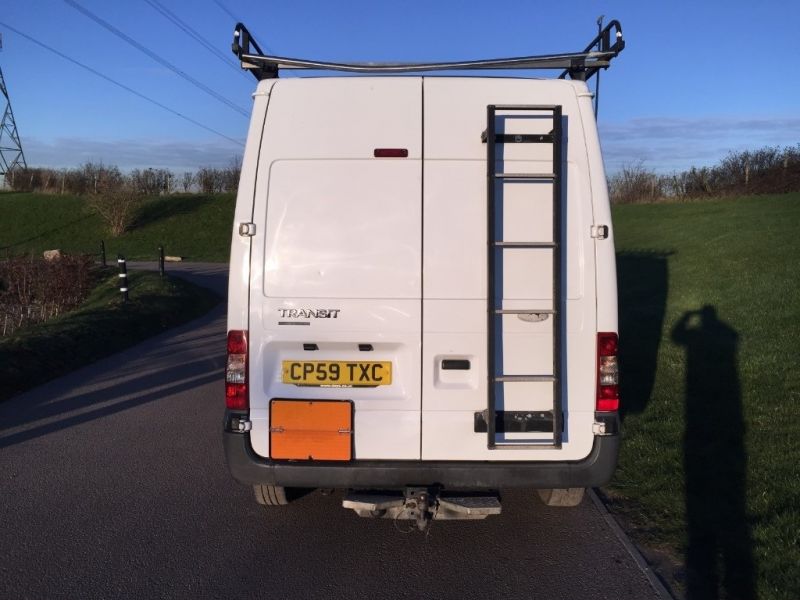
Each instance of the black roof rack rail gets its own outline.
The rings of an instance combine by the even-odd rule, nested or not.
[[[559,77],[586,81],[601,69],[609,68],[610,61],[625,48],[620,22],[612,19],[582,52],[466,61],[421,63],[381,63],[371,62],[339,63],[266,55],[244,25],[238,22],[235,28],[232,50],[240,61],[242,68],[250,71],[258,80],[277,78],[281,69],[330,70],[357,73],[392,74],[448,70],[488,70],[495,69],[518,70],[540,70],[549,69],[564,70]]]

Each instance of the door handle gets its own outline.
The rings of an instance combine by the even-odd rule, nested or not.
[[[443,359],[441,362],[441,366],[442,370],[471,370],[471,365],[470,360],[462,359]]]

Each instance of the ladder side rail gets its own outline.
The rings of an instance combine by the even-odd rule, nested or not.
[[[495,222],[496,150],[495,141],[496,119],[496,107],[488,104],[487,109],[487,245],[487,391],[487,447],[492,450],[496,444],[496,422],[495,415],[496,411],[495,382],[496,371],[495,358],[495,320],[497,319],[495,301],[496,292],[494,270],[496,258],[495,241]]]
[[[562,106],[556,106],[553,112],[553,171],[555,175],[553,182],[553,242],[555,246],[551,251],[553,255],[553,333],[553,374],[554,378],[553,401],[553,419],[554,445],[560,448],[562,441],[563,415],[562,397],[564,373],[562,367],[563,336],[562,324],[567,322],[563,317],[566,308],[562,292],[562,272],[564,249],[562,241],[563,202],[562,193],[562,140]]]

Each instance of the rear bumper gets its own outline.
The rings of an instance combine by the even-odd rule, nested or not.
[[[277,462],[256,455],[252,450],[249,434],[224,431],[223,440],[228,467],[234,478],[244,484],[259,484],[289,487],[322,488],[400,488],[408,486],[441,486],[446,489],[471,490],[509,488],[514,487],[545,488],[593,487],[608,484],[616,467],[619,447],[619,435],[596,436],[590,454],[582,460],[573,462],[542,462],[420,461],[357,460],[345,463]]]

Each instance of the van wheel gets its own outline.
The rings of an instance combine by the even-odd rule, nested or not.
[[[540,497],[544,504],[548,506],[573,507],[580,504],[584,496],[585,488],[558,488],[554,489],[541,489],[537,490]]]
[[[278,486],[262,485],[253,485],[256,501],[260,504],[266,506],[278,506],[287,505],[289,501],[286,488]]]

